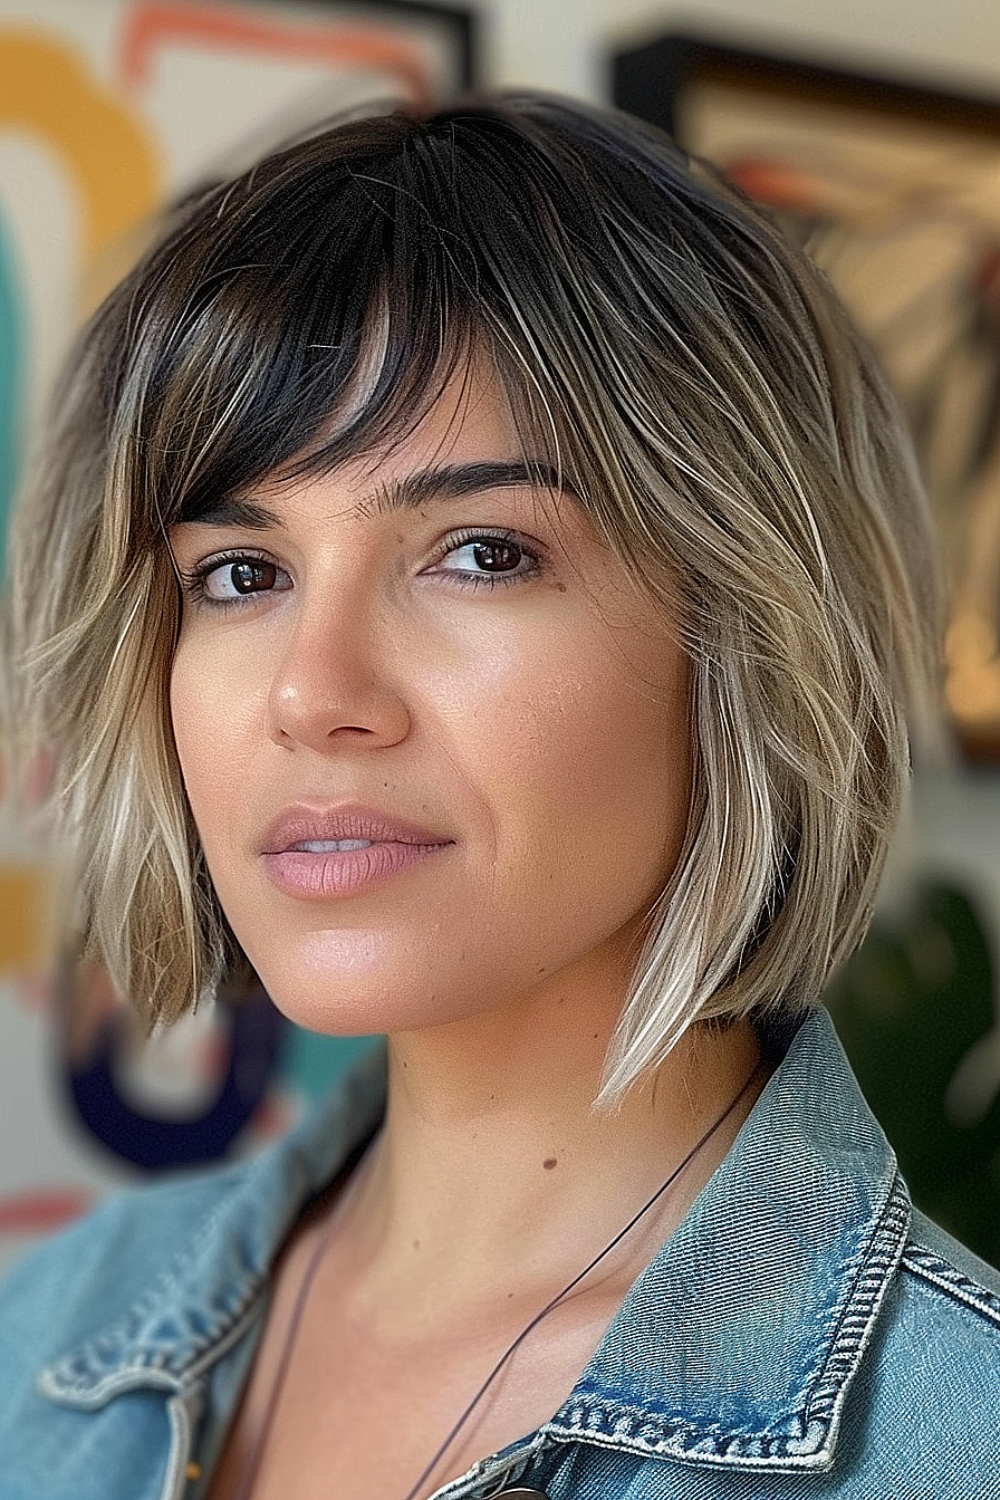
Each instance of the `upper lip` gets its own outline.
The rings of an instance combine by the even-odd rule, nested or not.
[[[266,828],[262,840],[262,853],[282,853],[301,843],[353,839],[362,839],[374,842],[396,842],[418,845],[447,844],[453,840],[392,814],[360,803],[351,802],[324,806],[297,804],[283,810]]]

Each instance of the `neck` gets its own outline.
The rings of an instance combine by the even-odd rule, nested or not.
[[[435,1285],[451,1306],[496,1296],[496,1268],[529,1299],[570,1278],[629,1221],[738,1095],[759,1061],[756,1039],[748,1022],[738,1022],[725,1029],[694,1027],[652,1075],[635,1086],[614,1112],[593,1109],[610,1034],[606,997],[576,987],[569,1013],[566,996],[533,997],[499,1015],[392,1037],[389,1048],[389,1096],[385,1126],[365,1165],[351,1214],[353,1235],[374,1290],[419,1286],[422,1305],[429,1305]],[[727,1151],[764,1081],[762,1072],[720,1129],[697,1153],[629,1246],[640,1265],[670,1233]]]

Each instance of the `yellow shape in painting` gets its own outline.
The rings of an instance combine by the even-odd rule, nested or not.
[[[13,863],[0,858],[0,980],[8,975],[41,972],[50,959],[51,935],[51,912],[53,872],[41,862],[18,861]]]
[[[80,187],[82,242],[80,248],[84,265],[90,265],[152,212],[160,198],[162,175],[157,155],[145,128],[125,104],[88,71],[86,60],[69,46],[40,30],[0,26],[0,128],[13,126],[38,134],[68,168]]]

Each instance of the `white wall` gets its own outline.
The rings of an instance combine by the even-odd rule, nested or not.
[[[599,98],[604,96],[604,58],[610,38],[633,39],[670,29],[709,30],[829,62],[924,78],[947,86],[1000,95],[1000,5],[997,0],[836,0],[728,0],[704,0],[688,5],[655,5],[642,0],[488,0],[483,4],[486,75],[495,83],[542,86]]]

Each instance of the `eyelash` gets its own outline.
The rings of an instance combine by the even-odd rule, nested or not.
[[[464,573],[459,570],[440,570],[451,574],[458,587],[478,589],[513,585],[533,580],[544,571],[543,557],[516,532],[501,529],[488,532],[472,529],[450,535],[439,548],[433,563],[439,563],[450,554],[472,544],[491,546],[514,545],[530,566],[526,571],[517,573]],[[215,599],[208,593],[207,584],[210,577],[228,564],[241,562],[269,564],[279,573],[283,572],[267,553],[251,549],[234,549],[208,557],[188,572],[181,571],[180,578],[185,597],[197,605],[224,610],[244,607],[262,594],[273,590],[257,590],[229,599]]]

